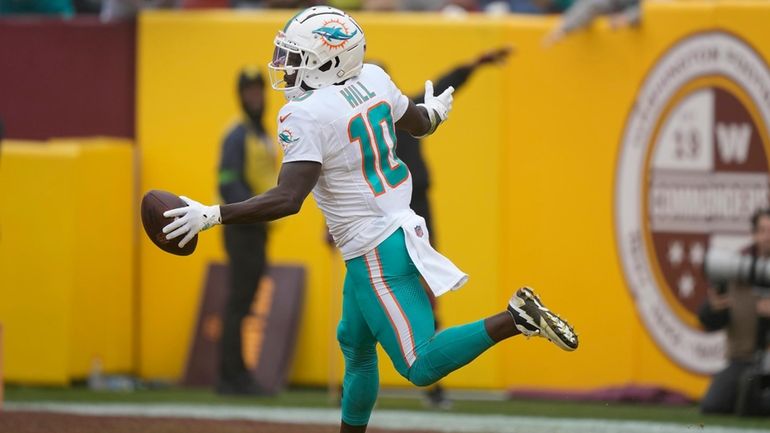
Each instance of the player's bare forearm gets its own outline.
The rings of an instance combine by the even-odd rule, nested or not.
[[[402,117],[395,124],[396,128],[404,130],[415,137],[423,136],[431,130],[431,121],[428,115],[426,108],[422,106],[418,106],[410,99],[408,108]]]
[[[262,194],[240,202],[220,206],[222,220],[222,224],[242,224],[274,220],[297,213],[301,207],[301,202],[293,195],[279,187],[276,187]]]
[[[278,185],[262,194],[241,202],[220,206],[222,224],[241,224],[275,220],[280,218],[298,213],[304,201],[315,185],[321,173],[321,163],[306,161],[283,163],[278,180]]]

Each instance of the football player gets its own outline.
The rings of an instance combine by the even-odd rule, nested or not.
[[[238,203],[207,207],[183,196],[188,206],[165,212],[165,217],[179,217],[163,229],[169,239],[181,238],[181,247],[199,232],[217,224],[237,224],[278,219],[298,212],[311,190],[327,221],[328,228],[346,263],[342,313],[337,335],[345,360],[343,387],[341,432],[365,432],[379,388],[376,344],[381,343],[398,372],[416,386],[427,386],[468,363],[496,343],[518,334],[544,337],[568,352],[577,349],[578,338],[569,324],[547,309],[529,287],[516,290],[505,310],[475,322],[448,328],[435,335],[433,314],[421,278],[436,296],[462,287],[468,276],[430,246],[425,222],[409,208],[412,185],[408,168],[395,156],[396,128],[405,130],[417,138],[431,134],[446,120],[452,106],[452,87],[435,96],[431,81],[426,82],[424,103],[414,104],[397,88],[383,69],[364,62],[365,38],[362,28],[345,12],[322,5],[306,9],[290,19],[274,40],[275,48],[269,67],[273,88],[286,92],[288,103],[278,112],[278,139],[285,152],[277,186],[260,195]]]

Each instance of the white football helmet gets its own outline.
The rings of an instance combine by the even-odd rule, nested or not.
[[[277,90],[288,91],[301,88],[303,82],[306,88],[317,89],[344,81],[359,74],[362,68],[365,48],[365,37],[362,29],[349,15],[342,11],[328,6],[316,6],[304,10],[289,20],[283,30],[279,32],[274,41],[275,48],[272,61],[268,65],[272,87]]]

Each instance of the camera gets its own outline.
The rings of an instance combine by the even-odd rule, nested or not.
[[[723,286],[729,282],[733,282],[747,284],[754,286],[770,288],[770,259],[724,250],[711,248],[707,253],[704,263],[704,269],[706,277],[714,284]]]
[[[737,283],[751,286],[762,296],[770,296],[770,259],[757,256],[753,254],[742,254],[738,252],[711,248],[707,253],[703,264],[705,276],[716,289],[723,294],[726,292],[728,283]],[[764,349],[770,341],[770,332],[768,332],[761,343],[759,337],[755,358],[750,366],[741,374],[737,384],[737,397],[735,409],[737,416],[747,416],[766,415],[770,414],[770,351]]]

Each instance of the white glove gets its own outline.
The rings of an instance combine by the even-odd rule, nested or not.
[[[431,129],[418,139],[431,134],[435,131],[439,124],[446,120],[451,109],[453,99],[452,94],[454,90],[453,86],[448,87],[442,94],[435,96],[434,95],[433,83],[429,79],[425,84],[425,90],[424,103],[418,104],[418,106],[423,106],[427,112],[431,122]]]
[[[219,205],[211,206],[205,206],[184,196],[179,196],[189,206],[177,208],[164,212],[164,218],[179,217],[163,228],[163,233],[166,233],[166,239],[170,240],[186,234],[178,245],[182,248],[199,232],[221,223],[220,209]]]

